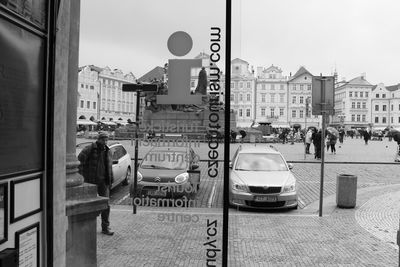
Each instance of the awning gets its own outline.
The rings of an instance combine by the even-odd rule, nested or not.
[[[77,121],[77,125],[98,125],[94,122],[89,120],[79,119]]]
[[[109,125],[117,125],[115,122],[111,121],[101,121],[102,124]]]
[[[270,125],[274,128],[290,128],[290,125],[286,123],[273,123]]]

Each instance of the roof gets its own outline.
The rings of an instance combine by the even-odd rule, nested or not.
[[[308,74],[312,76],[314,76],[303,66],[301,66],[297,72],[291,77],[289,81],[291,81],[301,76],[301,75]]]
[[[137,80],[140,82],[151,82],[155,79],[159,80],[163,80],[164,74],[164,68],[159,66],[157,66],[147,73],[142,76],[142,77]]]
[[[282,72],[282,70],[276,66],[272,65],[271,66],[264,70],[262,71],[265,72],[266,72],[274,70],[280,73]]]
[[[378,85],[375,85],[370,89],[375,90],[376,89]]]
[[[388,86],[385,88],[389,91],[395,91],[399,89],[400,89],[400,84],[398,84],[396,85]]]
[[[365,76],[361,76],[354,78],[348,82],[347,81],[347,85],[372,85],[363,77]]]
[[[95,71],[101,73],[99,72],[103,71],[103,68],[95,66],[96,65],[87,65],[79,67],[79,69],[77,70],[82,71],[85,67],[89,67],[91,71]]]
[[[207,54],[203,52],[200,53],[200,54],[195,57],[195,59],[207,59],[211,57]]]
[[[250,64],[248,62],[243,60],[239,58],[236,58],[232,60],[231,63],[241,63]]]

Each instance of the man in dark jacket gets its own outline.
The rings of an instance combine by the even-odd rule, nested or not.
[[[312,140],[314,145],[315,151],[315,159],[321,159],[321,145],[322,133],[321,128],[318,132],[314,132],[312,136]]]
[[[85,182],[96,184],[99,196],[108,197],[110,196],[110,187],[113,181],[112,164],[112,156],[110,150],[107,145],[108,135],[106,132],[100,132],[97,141],[86,147],[82,150],[78,156],[80,163],[79,169],[81,174],[84,178]],[[109,223],[110,207],[108,203],[108,209],[101,212],[102,228],[102,233],[108,235],[114,235],[109,226],[110,222]]]

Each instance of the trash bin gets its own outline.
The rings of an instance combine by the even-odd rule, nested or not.
[[[336,203],[339,208],[353,208],[356,206],[357,184],[357,176],[348,174],[340,174],[337,176],[336,187]]]

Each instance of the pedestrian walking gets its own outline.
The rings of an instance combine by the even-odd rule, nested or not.
[[[368,141],[370,138],[371,137],[369,132],[366,130],[364,130],[363,135],[365,143],[365,145],[368,145]]]
[[[78,156],[78,160],[80,161],[79,172],[84,178],[85,182],[98,185],[97,186],[98,195],[100,196],[109,198],[110,194],[110,187],[113,181],[112,164],[112,156],[110,150],[107,145],[108,135],[106,132],[100,132],[96,141],[82,150]],[[108,209],[101,211],[101,221],[102,233],[108,235],[112,235],[115,233],[111,231],[109,218],[110,214],[110,206],[108,202]]]
[[[321,128],[319,131],[314,133],[312,138],[314,146],[315,152],[315,159],[321,159],[321,145],[322,133]]]
[[[311,154],[310,151],[310,147],[312,140],[312,136],[313,132],[310,128],[310,130],[308,130],[305,137],[306,149],[306,154]]]
[[[339,131],[339,140],[340,144],[343,144],[345,132],[343,128],[342,127]]]
[[[241,136],[241,143],[243,143],[244,139],[246,136],[247,135],[245,131],[244,130],[240,130],[239,132]]]
[[[337,141],[337,139],[336,135],[332,134],[329,134],[329,139],[331,151],[331,153],[336,154],[336,150],[335,146]]]

